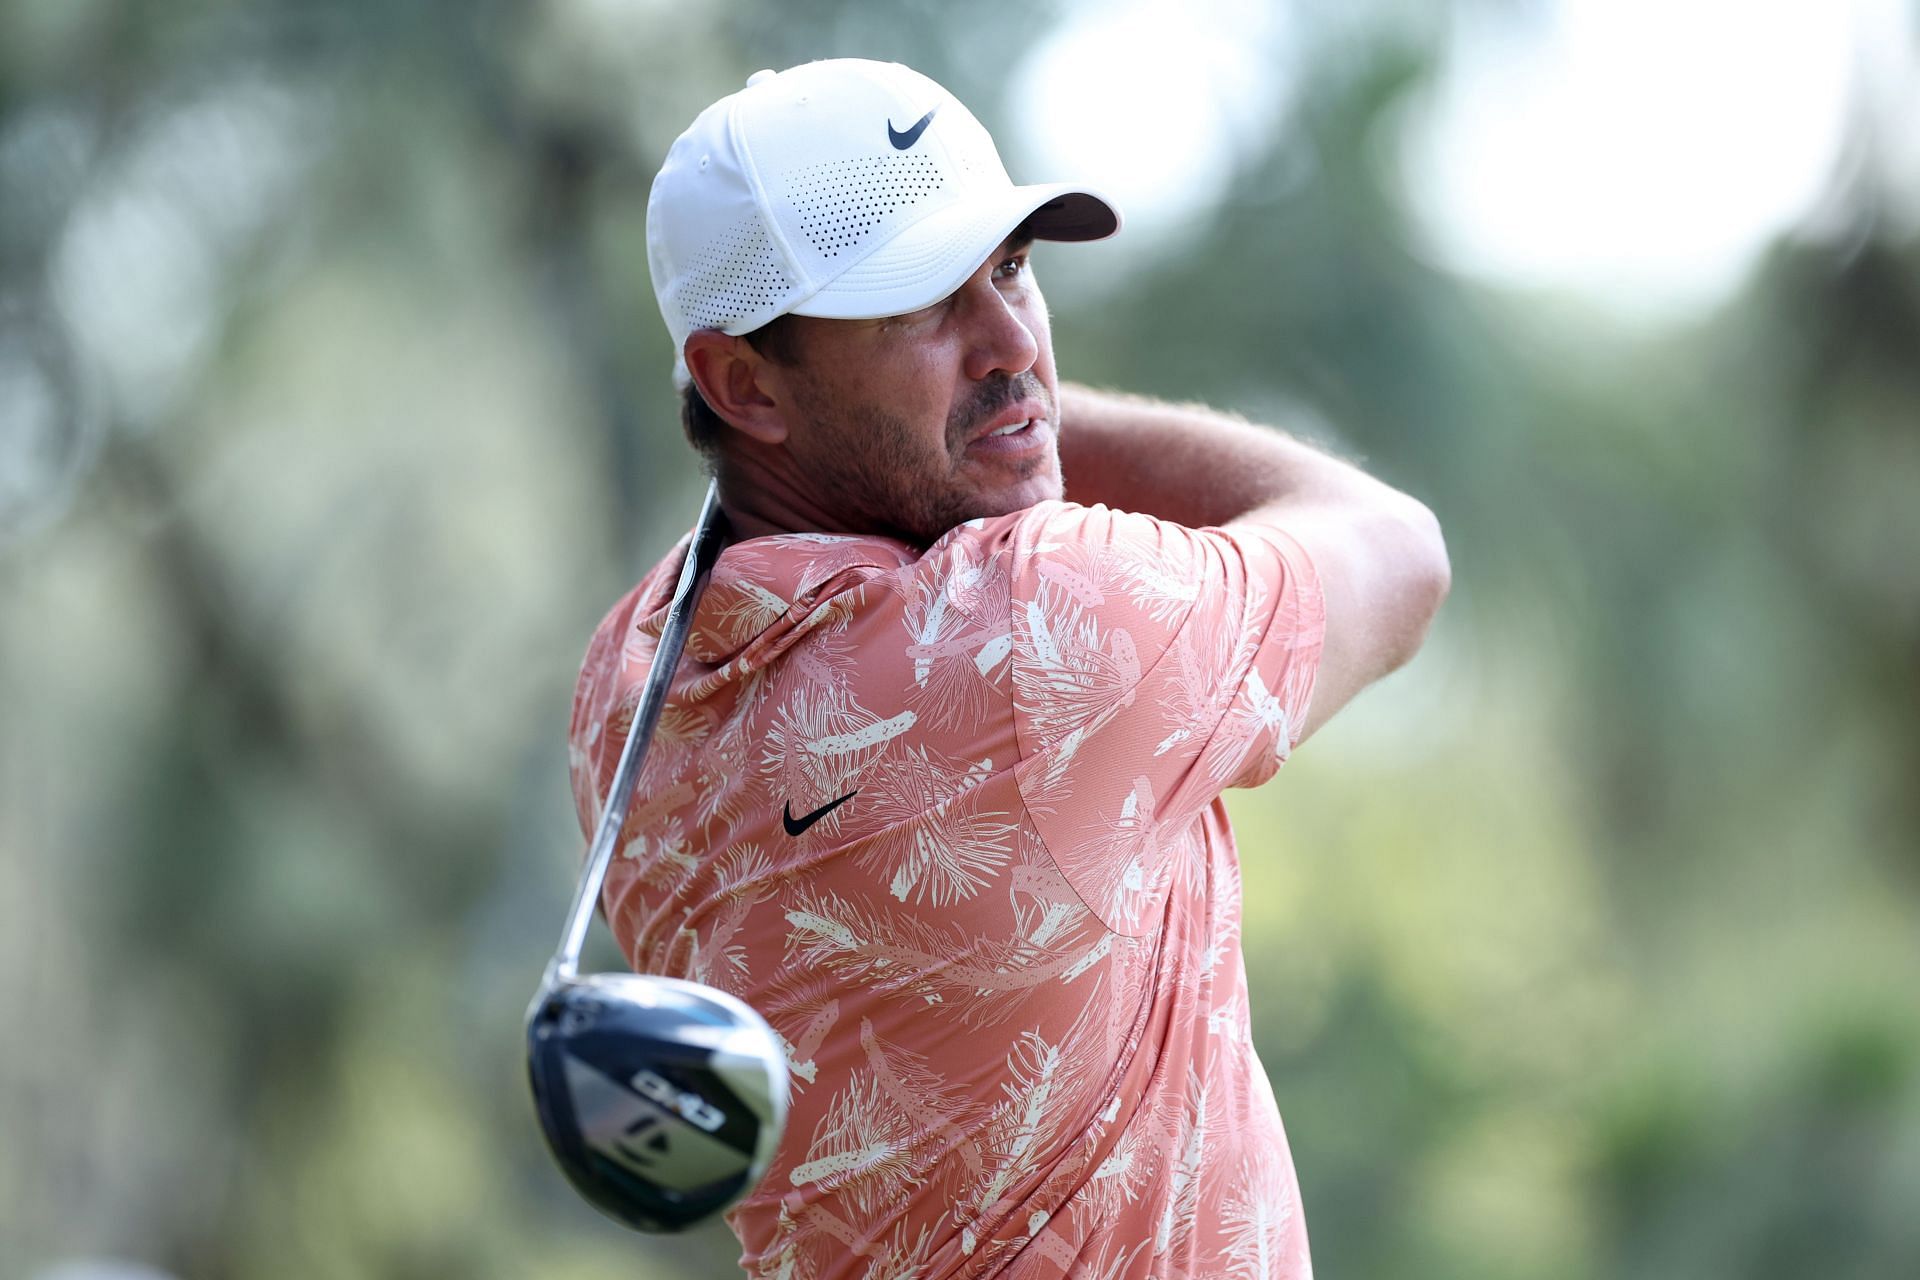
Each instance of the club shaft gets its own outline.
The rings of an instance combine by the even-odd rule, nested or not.
[[[548,967],[547,984],[573,977],[607,871],[627,815],[644,758],[659,719],[692,622],[693,612],[723,540],[717,482],[711,482],[700,510],[635,715],[598,822],[560,945]]]

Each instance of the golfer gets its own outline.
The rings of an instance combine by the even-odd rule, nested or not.
[[[1360,689],[1410,658],[1449,586],[1449,564],[1435,519],[1420,503],[1279,434],[1195,408],[1172,407],[1060,384],[1031,242],[1110,236],[1119,214],[1092,190],[1012,184],[983,126],[938,84],[900,66],[842,59],[760,74],[703,112],[673,146],[652,188],[647,230],[654,287],[676,350],[686,431],[718,482],[730,537],[703,595],[602,903],[633,968],[715,984],[756,1006],[786,1044],[795,1090],[787,1132],[767,1179],[729,1215],[754,1277],[1291,1277],[1311,1274],[1304,1214],[1282,1120],[1249,1034],[1238,859],[1220,793],[1261,783]],[[678,550],[613,609],[592,640],[572,710],[573,779],[583,824],[597,820],[676,577]]]

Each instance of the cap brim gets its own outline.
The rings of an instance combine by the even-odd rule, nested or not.
[[[1071,184],[1008,186],[1004,191],[957,202],[914,223],[833,278],[815,293],[786,309],[792,313],[820,318],[865,319],[904,314],[924,308],[954,292],[1014,230],[1030,218],[1035,239],[1083,242],[1112,236],[1119,229],[1120,217],[1112,203],[1086,188]]]

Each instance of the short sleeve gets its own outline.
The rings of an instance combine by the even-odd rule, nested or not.
[[[1324,608],[1318,578],[1302,547],[1279,528],[1250,524],[1200,530],[1104,507],[1049,503],[1030,509],[1011,533],[1012,682],[1022,799],[1055,860],[1078,894],[1116,931],[1139,935],[1156,919],[1172,873],[1193,851],[1199,814],[1228,786],[1253,786],[1271,777],[1299,739],[1324,636]]]

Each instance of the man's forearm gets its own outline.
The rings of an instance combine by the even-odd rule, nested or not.
[[[1201,407],[1168,404],[1072,384],[1061,385],[1060,451],[1067,499],[1145,513],[1194,527],[1222,524],[1276,502],[1340,501],[1393,492],[1355,468],[1274,430]]]

